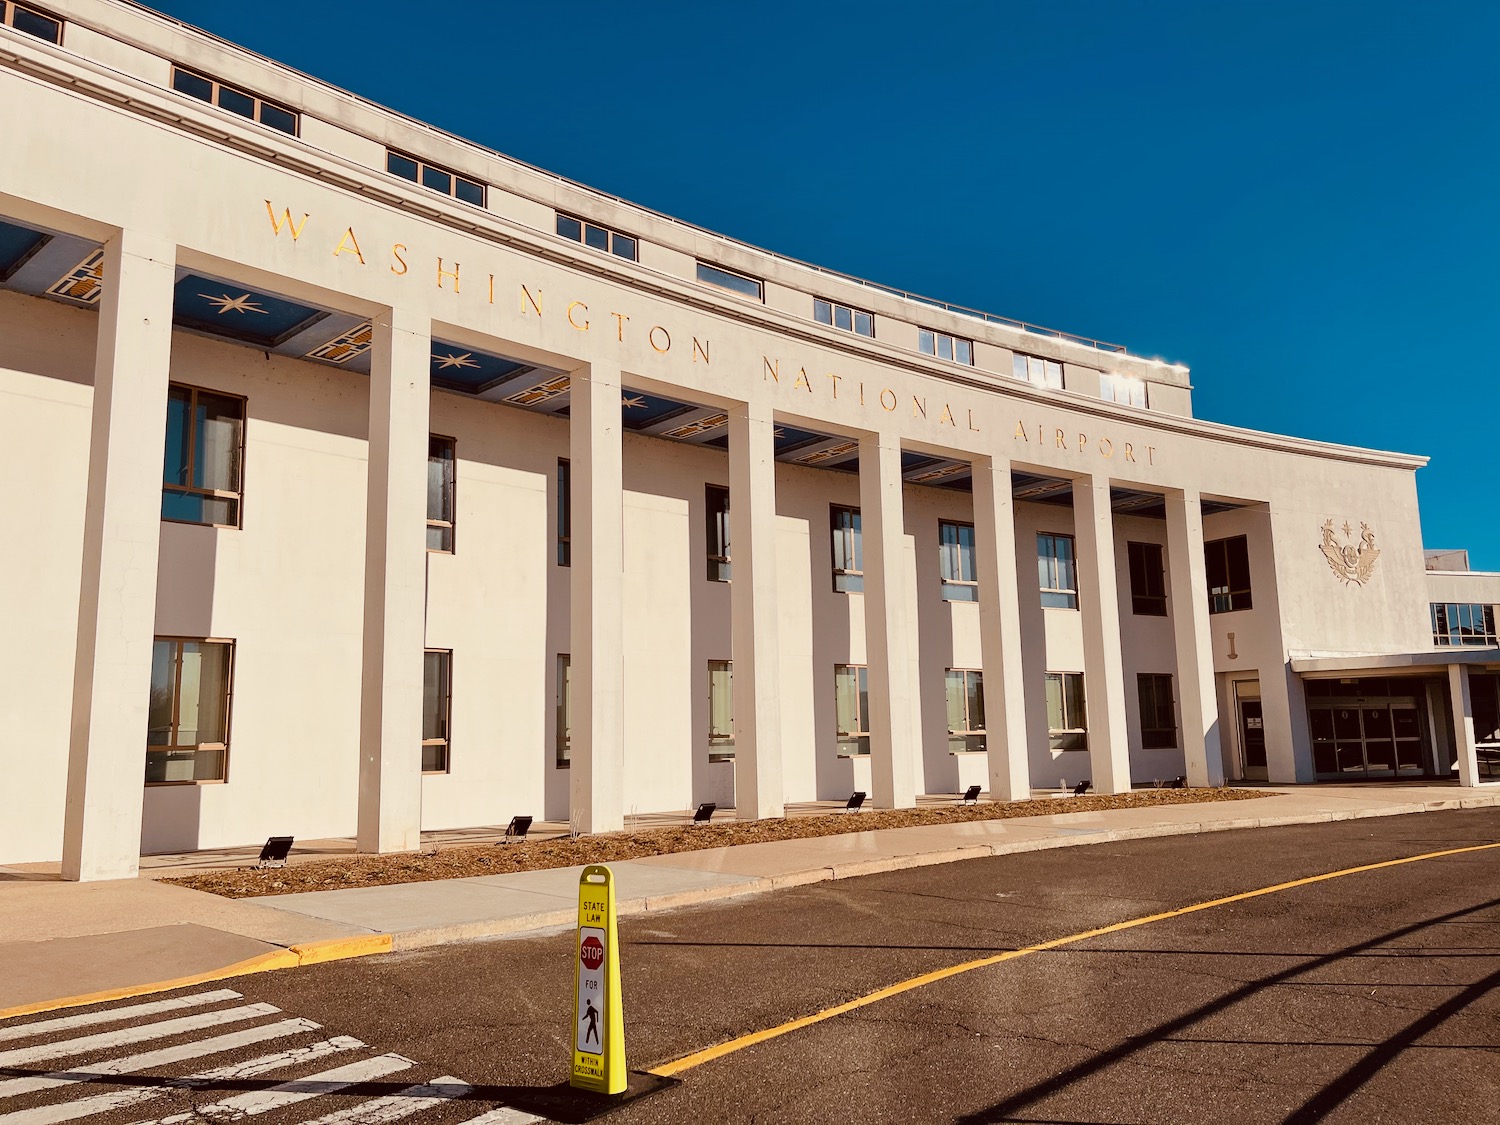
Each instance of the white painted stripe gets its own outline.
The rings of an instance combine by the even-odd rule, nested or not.
[[[459,1125],[532,1125],[532,1123],[545,1123],[547,1119],[510,1107],[498,1107]]]
[[[23,1024],[0,1027],[0,1042],[8,1041],[88,1026],[125,1020],[180,1009],[225,1001],[242,999],[241,994],[227,989],[152,1002]]]
[[[17,1078],[0,1081],[0,1099],[61,1086],[95,1081],[115,1075],[132,1074],[158,1067],[235,1049],[268,1040],[317,1030],[319,1025],[307,1019],[289,1019],[277,1023],[251,1028],[217,1037],[98,1063],[84,1069],[55,1072],[47,1075]]]
[[[275,1110],[313,1098],[334,1093],[358,1083],[401,1071],[415,1065],[413,1061],[400,1055],[386,1054],[290,1081],[268,1089],[244,1094],[151,1122],[139,1122],[134,1125],[177,1125],[204,1120],[233,1122]]]
[[[112,1048],[138,1042],[180,1034],[229,1023],[240,1022],[280,1012],[274,1005],[261,1003],[139,1025],[132,1027],[30,1047],[0,1052],[0,1067],[14,1067],[54,1058]]]
[[[153,1099],[175,1088],[191,1088],[216,1082],[247,1078],[291,1066],[308,1063],[333,1054],[364,1047],[365,1043],[353,1037],[341,1036],[304,1047],[296,1048],[180,1078],[162,1080],[160,1084],[141,1087],[0,1115],[2,1125],[48,1125],[112,1112]]]
[[[396,1093],[328,1114],[303,1125],[385,1125],[468,1093],[473,1087],[456,1077],[444,1076],[425,1084],[412,1086]]]

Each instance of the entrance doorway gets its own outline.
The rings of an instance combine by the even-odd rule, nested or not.
[[[1389,698],[1338,698],[1309,700],[1309,715],[1316,775],[1329,778],[1370,778],[1424,775],[1427,771],[1422,714],[1415,697],[1393,696]]]
[[[1236,681],[1234,687],[1238,714],[1239,740],[1241,755],[1241,776],[1247,780],[1268,780],[1268,773],[1264,721],[1258,681]]]

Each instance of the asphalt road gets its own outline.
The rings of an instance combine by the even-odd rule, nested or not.
[[[1205,1122],[1500,1123],[1500,849],[1437,858],[1324,881],[1155,922],[952,976],[706,1062],[601,1117],[614,1122]],[[1126,920],[1338,869],[1500,839],[1500,810],[1474,810],[1102,845],[979,860],[794,889],[726,904],[623,920],[621,927],[627,1038],[631,1069],[645,1069],[943,967]],[[474,1089],[408,1118],[412,1125],[467,1121],[502,1102],[562,1121],[586,1118],[583,1104],[554,1090],[567,1077],[574,937],[570,934],[471,944],[244,978],[219,985],[322,1025],[318,1035],[345,1035],[419,1063],[415,1069],[257,1116],[265,1123],[304,1122],[441,1075],[461,1076]],[[134,1122],[284,1082],[281,1075],[161,1096],[151,1109],[92,1114],[99,1122]],[[0,1115],[58,1101],[52,1091],[0,1100]],[[0,1069],[0,1079],[60,1069],[44,1062]],[[222,1057],[231,1061],[265,1051],[258,1046]],[[189,1074],[203,1063],[150,1071]]]

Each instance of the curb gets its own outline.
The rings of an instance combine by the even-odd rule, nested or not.
[[[220,968],[169,980],[122,987],[69,997],[30,1003],[0,1010],[0,1020],[63,1009],[102,1003],[270,971],[391,952],[394,946],[391,934],[372,934],[302,943],[272,951]]]

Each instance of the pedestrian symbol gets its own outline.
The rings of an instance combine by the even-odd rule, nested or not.
[[[587,1031],[584,1037],[585,1044],[592,1040],[596,1046],[601,1045],[598,1033],[598,1011],[594,1007],[591,999],[585,998],[585,1010],[583,1018],[587,1024]]]

